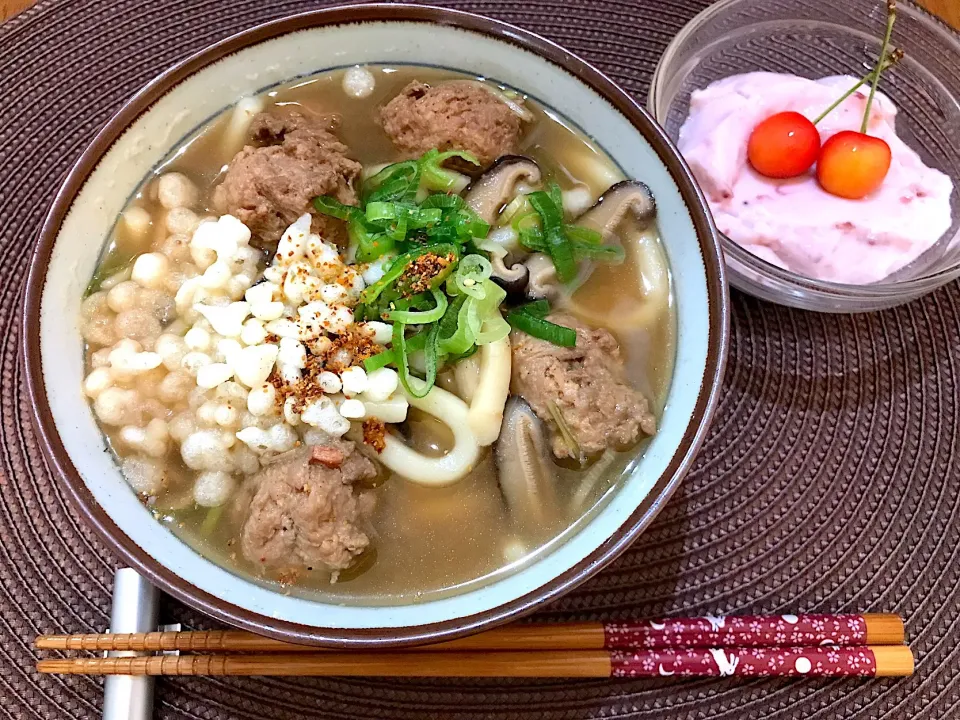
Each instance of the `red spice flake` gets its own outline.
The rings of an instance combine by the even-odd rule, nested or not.
[[[432,253],[425,253],[411,262],[405,270],[398,285],[404,288],[404,295],[410,296],[429,291],[433,279],[439,275],[457,259],[452,253],[442,256]]]
[[[343,333],[323,342],[317,341],[306,344],[311,352],[307,352],[305,366],[301,373],[301,377],[296,383],[289,383],[281,377],[276,368],[266,380],[276,389],[277,407],[282,409],[289,397],[294,399],[293,412],[300,413],[308,402],[323,397],[325,393],[320,387],[319,378],[323,371],[339,372],[348,367],[361,364],[364,360],[382,351],[382,347],[374,342],[371,334],[357,326],[351,326]]]
[[[383,348],[374,342],[370,333],[354,325],[339,335],[331,338],[331,344],[323,351],[322,356],[326,369],[334,372],[338,372],[352,365],[359,365],[368,358],[382,352]],[[349,362],[345,363],[338,359],[344,355],[350,356]]]
[[[343,451],[337,448],[328,446],[314,446],[309,461],[309,465],[320,465],[332,469],[338,468],[343,464],[345,457]]]
[[[364,421],[362,426],[363,432],[363,440],[365,444],[370,446],[375,449],[378,454],[382,452],[385,448],[386,424],[382,421],[376,418],[371,418]]]

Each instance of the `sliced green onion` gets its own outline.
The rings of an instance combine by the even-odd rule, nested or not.
[[[621,264],[625,259],[625,251],[621,246],[615,245],[595,245],[579,241],[573,241],[573,250],[575,258],[580,259],[596,260],[612,264]]]
[[[602,234],[596,231],[582,226],[572,224],[564,225],[564,230],[568,237],[573,241],[578,241],[589,244],[596,245],[602,244]]]
[[[437,244],[423,246],[395,258],[383,275],[377,282],[369,286],[361,293],[360,304],[370,305],[389,287],[400,277],[414,260],[430,252],[444,258],[452,253],[456,258],[457,254],[456,246],[452,244]],[[447,276],[444,276],[432,284],[436,288]],[[453,263],[445,270],[448,275],[453,269]]]
[[[523,311],[514,310],[507,314],[507,320],[511,326],[533,337],[564,347],[574,347],[576,343],[576,331],[570,328],[550,322]]]
[[[535,227],[539,230],[541,227],[541,222],[540,215],[530,206],[530,211],[515,214],[511,222],[511,227],[519,234],[524,227]],[[529,200],[527,204],[529,207]]]
[[[388,227],[385,231],[386,236],[396,242],[403,241],[406,237],[408,226],[408,222],[406,217],[401,217],[392,225]]]
[[[395,240],[380,232],[369,227],[360,213],[349,220],[347,226],[349,239],[351,247],[355,248],[355,257],[358,262],[365,263],[371,262],[395,249]]]
[[[440,222],[442,218],[442,211],[438,208],[430,208],[424,209],[411,203],[403,203],[380,201],[370,202],[365,206],[364,213],[366,220],[371,223],[390,223],[405,220],[409,227],[416,229]]]
[[[368,222],[389,221],[395,220],[403,215],[406,207],[394,202],[377,201],[367,203],[364,209],[364,213]]]
[[[531,204],[540,216],[543,224],[543,231],[547,254],[551,257],[557,272],[557,277],[561,282],[566,283],[574,279],[577,270],[572,245],[563,231],[562,205],[558,205],[553,194],[554,189],[559,192],[558,188],[553,184],[550,193],[542,191],[531,193],[528,197]]]
[[[582,451],[559,407],[556,402],[552,400],[548,402],[548,409],[552,418],[557,426],[562,439],[570,451],[572,456],[577,458],[582,461],[583,457]]]
[[[364,369],[368,374],[394,363],[395,359],[393,349],[385,350],[364,360]]]
[[[435,385],[438,366],[438,339],[439,327],[437,324],[433,324],[426,333],[426,339],[425,346],[423,350],[424,355],[425,377],[424,381],[428,391]]]
[[[485,287],[482,282],[492,275],[492,265],[486,257],[476,254],[471,254],[463,257],[458,265],[455,275],[455,282],[460,291],[475,298],[482,299],[485,294]]]
[[[548,300],[540,299],[518,307],[515,311],[520,312],[524,312],[538,318],[544,318],[550,311]]]
[[[426,234],[431,241],[447,243],[460,242],[460,238],[455,227],[448,225],[439,225],[434,227],[428,228]]]
[[[313,199],[313,204],[318,212],[343,220],[347,220],[359,213],[359,208],[344,204],[334,198],[327,196],[318,196]]]
[[[521,245],[533,252],[546,252],[547,248],[541,228],[538,226],[522,227],[518,236]]]
[[[410,217],[410,224],[411,228],[417,229],[431,226],[442,221],[443,214],[441,209],[427,209],[419,208],[415,214]]]
[[[484,291],[484,297],[472,301],[476,309],[476,317],[478,321],[475,331],[475,344],[482,345],[497,341],[508,335],[510,330],[509,324],[504,320],[499,308],[506,296],[506,291],[489,279],[485,279],[483,283]]]
[[[420,182],[420,165],[412,160],[390,165],[366,181],[363,185],[363,199],[365,203],[384,201],[411,201],[415,199]]]
[[[572,245],[559,228],[554,228],[547,232],[545,239],[547,252],[551,258],[556,269],[558,279],[563,283],[568,283],[576,277],[577,268]]]
[[[465,183],[463,174],[441,167],[445,161],[454,157],[462,159],[476,166],[480,165],[478,159],[472,154],[468,152],[455,150],[441,153],[436,149],[432,149],[424,154],[419,161],[419,165],[423,186],[430,190],[442,192],[447,192],[453,190],[462,190]]]
[[[365,305],[369,305],[375,301],[382,293],[400,277],[406,268],[417,256],[409,253],[396,257],[378,281],[364,289],[360,297],[360,304]]]
[[[445,194],[439,193],[427,197],[421,204],[421,208],[437,208],[445,210],[458,210],[465,207],[465,202],[461,196],[454,194]]]
[[[463,354],[475,343],[475,336],[470,328],[468,319],[473,305],[468,296],[459,296],[466,299],[461,303],[457,313],[455,330],[452,334],[441,339],[439,348],[441,352],[452,355]]]
[[[405,325],[433,323],[442,318],[448,307],[448,301],[446,295],[436,287],[430,290],[436,303],[434,308],[425,311],[407,310],[389,310],[385,313],[385,317],[390,321]]]
[[[379,229],[368,224],[364,214],[359,208],[344,204],[329,196],[320,196],[313,199],[313,203],[318,212],[343,220],[347,221],[348,236],[356,258],[360,262],[370,262],[395,248],[395,238],[389,237]]]
[[[507,337],[511,330],[511,326],[504,318],[498,309],[495,313],[491,313],[482,319],[481,328],[477,334],[474,343],[478,346],[497,342]]]
[[[405,391],[414,397],[421,398],[427,395],[435,382],[436,376],[436,339],[437,325],[432,326],[426,335],[424,351],[425,355],[426,377],[423,382],[411,383],[412,377],[409,370],[409,354],[416,351],[407,346],[404,326],[398,323],[394,325],[392,345],[400,381]],[[433,358],[432,363],[432,378],[431,375],[431,354]],[[433,348],[432,353],[428,348]],[[417,390],[413,389],[416,384]]]
[[[475,354],[480,348],[475,344],[463,353],[455,355],[444,355],[446,364],[450,365]]]
[[[217,526],[222,515],[224,507],[223,505],[219,505],[213,507],[208,510],[202,523],[200,531],[202,536],[208,537],[213,533]]]
[[[514,218],[519,218],[528,215],[535,214],[530,205],[527,197],[524,193],[515,197],[503,210],[500,214],[497,222],[502,226],[509,222],[512,222]]]
[[[464,238],[484,238],[489,234],[490,226],[474,211],[468,207],[463,207],[458,211],[454,217],[454,225],[457,229],[459,235]]]
[[[562,192],[557,183],[551,182],[547,188],[547,192],[554,204],[559,210],[561,217],[563,214],[563,209]]]
[[[389,365],[395,363],[395,353],[393,349],[389,349],[368,358],[364,362],[364,368],[368,373]],[[422,331],[404,340],[407,351],[411,354],[425,349],[427,338],[427,332]]]
[[[439,336],[441,343],[449,339],[456,333],[458,326],[458,317],[462,307],[469,297],[465,295],[456,295],[449,304],[445,313],[439,324],[440,331]]]

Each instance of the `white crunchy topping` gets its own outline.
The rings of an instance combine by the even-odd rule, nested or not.
[[[393,326],[384,322],[376,321],[368,321],[362,325],[372,334],[373,341],[380,345],[384,345],[390,343],[392,338]]]
[[[243,324],[250,313],[250,304],[244,301],[232,303],[226,306],[211,306],[197,303],[194,308],[208,320],[218,334],[230,337],[239,337],[243,329]]]
[[[279,352],[277,360],[277,366],[281,376],[288,383],[296,383],[301,377],[301,372],[306,366],[306,348],[299,340],[288,337],[281,337],[279,344]]]
[[[230,474],[222,471],[209,471],[199,474],[195,482],[193,492],[195,502],[200,506],[209,507],[215,507],[221,505],[227,501],[235,488],[236,482]]]
[[[201,327],[195,326],[185,334],[184,339],[186,346],[192,350],[199,351],[206,351],[210,349],[211,345],[211,337],[209,333]]]
[[[340,392],[342,388],[342,382],[340,377],[334,373],[328,371],[324,371],[319,374],[318,383],[323,392],[329,394],[336,394]]]
[[[111,277],[84,305],[84,335],[95,349],[83,387],[100,422],[116,429],[115,441],[132,454],[125,459],[124,471],[135,491],[156,493],[166,480],[159,463],[175,442],[185,465],[198,473],[193,486],[193,501],[209,508],[225,503],[236,488],[238,475],[258,472],[262,457],[288,451],[301,442],[325,442],[345,435],[353,422],[374,418],[393,423],[404,421],[409,403],[398,390],[398,373],[385,367],[368,374],[360,364],[366,343],[390,344],[393,326],[377,321],[356,324],[353,309],[367,283],[380,278],[385,260],[363,267],[366,278],[342,260],[338,248],[311,231],[311,216],[305,213],[283,235],[270,265],[260,273],[261,250],[250,246],[251,233],[236,217],[202,218],[196,213],[197,189],[186,176],[169,172],[160,178],[157,191],[167,212],[158,221],[170,234],[157,251],[138,255],[130,268]],[[132,235],[143,233],[146,248],[153,223],[148,212],[131,209],[126,220]],[[106,312],[115,326],[102,330],[90,322]]]
[[[334,403],[330,398],[326,397],[308,401],[301,413],[301,422],[315,427],[334,437],[341,437],[349,430],[350,422],[339,413]]]
[[[247,408],[250,413],[257,416],[264,416],[274,414],[277,402],[277,394],[274,386],[268,383],[263,383],[250,391],[247,397]]]
[[[84,391],[87,396],[95,399],[105,390],[112,386],[114,380],[111,372],[108,368],[101,367],[93,370],[86,378],[84,382]]]
[[[241,342],[247,345],[257,345],[262,343],[266,340],[267,334],[264,324],[260,319],[252,318],[245,321],[240,337]]]
[[[380,368],[367,375],[367,387],[363,392],[364,400],[368,399],[375,402],[381,402],[386,400],[397,391],[399,380],[398,374],[393,370],[389,368]]]
[[[196,201],[198,194],[197,187],[185,175],[175,172],[163,174],[158,183],[158,198],[161,205],[168,209],[192,206]]]
[[[283,408],[283,415],[285,422],[292,426],[299,425],[301,421],[299,413],[295,411],[296,399],[292,396],[286,398]]]
[[[211,389],[216,387],[232,378],[234,374],[233,368],[228,363],[212,363],[199,368],[196,377],[198,386],[202,388]]]
[[[364,417],[365,413],[365,406],[360,400],[354,399],[345,399],[338,408],[340,414],[345,418],[352,419],[360,419]]]
[[[357,395],[366,391],[368,384],[367,374],[363,368],[358,366],[346,368],[341,374],[342,392],[347,397],[351,397]]]
[[[256,388],[265,383],[273,369],[279,353],[279,346],[270,344],[262,344],[244,348],[233,358],[233,367],[238,380],[249,388]]]
[[[342,82],[342,86],[344,91],[348,97],[360,99],[369,97],[374,91],[376,83],[374,75],[366,68],[359,66],[355,66],[348,69],[344,74]]]
[[[283,452],[293,449],[299,439],[291,427],[283,423],[278,423],[265,430],[254,427],[248,427],[236,433],[237,438],[246,444],[249,448],[255,452],[271,451],[276,453]]]
[[[194,351],[185,354],[181,362],[182,368],[195,377],[201,368],[212,363],[212,359],[208,354]]]
[[[141,373],[159,367],[162,362],[162,357],[156,352],[141,352],[141,343],[128,339],[119,341],[109,355],[109,363],[113,371],[127,376]]]
[[[229,460],[226,451],[230,446],[224,434],[215,430],[207,429],[197,431],[187,436],[181,443],[181,456],[185,464],[190,468],[196,470],[229,470]]]
[[[289,264],[302,258],[306,255],[307,239],[310,233],[311,216],[305,213],[284,232],[278,244],[276,259],[279,264]]]
[[[266,323],[265,328],[268,333],[275,335],[281,338],[299,339],[300,335],[300,330],[298,324],[290,319],[282,318]]]
[[[119,436],[120,440],[130,448],[142,452],[150,457],[159,458],[166,454],[168,445],[168,430],[167,423],[159,419],[153,419],[143,428],[132,426],[127,426],[120,429]]]

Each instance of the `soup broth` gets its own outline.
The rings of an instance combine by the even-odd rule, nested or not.
[[[519,513],[502,485],[500,447],[513,437],[482,445],[468,472],[453,483],[420,484],[381,464],[376,449],[360,442],[359,419],[347,435],[373,463],[377,473],[353,483],[354,498],[373,498],[373,508],[360,523],[368,541],[344,568],[302,566],[293,571],[268,571],[250,556],[242,536],[263,469],[285,452],[262,452],[240,440],[230,440],[231,471],[218,474],[188,460],[184,437],[203,428],[233,436],[250,414],[252,390],[234,377],[207,389],[197,386],[205,370],[189,367],[191,354],[208,354],[209,367],[231,364],[228,354],[203,341],[218,334],[181,312],[182,284],[197,274],[195,240],[199,222],[222,215],[214,196],[244,145],[260,146],[248,136],[249,119],[261,111],[294,110],[313,116],[335,113],[343,119],[335,134],[363,169],[363,183],[386,165],[406,159],[385,132],[378,113],[414,81],[437,88],[464,76],[428,67],[364,67],[376,89],[361,98],[345,92],[345,71],[328,72],[278,87],[223,112],[186,140],[142,186],[118,222],[83,306],[89,377],[85,389],[123,471],[160,522],[201,553],[234,572],[281,590],[334,601],[388,604],[444,596],[513,571],[576,530],[616,488],[618,479],[638,462],[649,439],[645,432],[627,447],[613,446],[575,458],[549,456],[548,494],[535,497],[537,512]],[[669,273],[655,224],[628,217],[617,228],[616,241],[623,249],[622,263],[579,259],[578,276],[548,297],[551,312],[567,313],[591,328],[607,329],[619,343],[626,383],[645,398],[654,417],[662,415],[672,371],[675,331]],[[533,160],[543,175],[539,185],[517,188],[513,201],[554,181],[562,192],[566,224],[575,224],[609,188],[627,179],[601,149],[546,106],[491,85],[492,96],[523,108],[522,130],[513,153]],[[424,458],[443,458],[457,452],[457,430],[411,404],[403,422],[387,423],[387,440],[404,444]],[[456,362],[484,362],[483,348],[472,359],[447,361],[435,384],[471,403]],[[242,255],[251,282],[262,283],[270,262],[278,263],[268,242]],[[273,417],[292,417],[296,447],[315,445],[304,404],[296,413],[280,407]],[[166,284],[152,284],[143,253],[166,254]],[[138,422],[128,423],[108,401],[136,396]],[[488,237],[510,234],[510,201],[499,208]],[[132,370],[141,356],[163,356],[163,363],[146,370]],[[509,295],[501,305],[507,314],[531,299]],[[563,447],[563,415],[557,423],[541,418]],[[453,168],[471,173],[476,187],[477,170],[455,157]],[[410,353],[411,373],[423,376],[422,359]],[[183,176],[192,184],[178,190],[168,178]],[[194,195],[181,205],[169,198],[176,191]],[[511,395],[518,394],[516,347]],[[167,336],[182,338],[179,355],[163,348],[177,344]],[[470,246],[483,256],[483,238],[474,237]],[[530,213],[546,234],[546,216]],[[246,338],[240,334],[232,351],[243,350]],[[201,474],[217,487],[201,490]],[[285,341],[267,333],[267,343]],[[393,393],[404,402],[402,386]]]

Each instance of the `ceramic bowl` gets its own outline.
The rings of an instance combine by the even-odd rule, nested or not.
[[[46,219],[31,269],[24,324],[30,392],[41,442],[53,470],[77,509],[123,559],[173,596],[222,621],[281,639],[346,647],[386,646],[448,639],[515,618],[584,581],[623,551],[649,524],[681,480],[702,441],[718,398],[727,345],[728,300],[717,237],[702,197],[675,148],[642,108],[598,71],[556,45],[520,29],[480,17],[433,8],[393,5],[344,7],[303,14],[257,27],[218,43],[163,74],[131,99],[100,133],[70,173]],[[83,346],[79,329],[80,300],[115,219],[143,178],[186,136],[241,97],[324,70],[364,63],[437,65],[493,79],[542,101],[594,138],[628,175],[649,183],[658,200],[660,228],[675,281],[678,340],[674,374],[660,431],[601,510],[564,542],[531,563],[480,588],[438,600],[391,606],[346,606],[285,595],[234,574],[199,555],[153,518],[124,480],[82,394]]]

